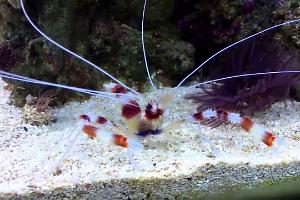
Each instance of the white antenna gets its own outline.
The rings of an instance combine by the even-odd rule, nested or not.
[[[120,81],[104,70],[88,60],[82,57],[68,49],[61,45],[56,42],[49,37],[43,32],[34,24],[29,16],[26,11],[24,5],[23,0],[20,0],[21,5],[22,9],[23,12],[28,21],[37,32],[38,32],[49,41],[60,48],[72,55],[76,57],[86,63],[90,65],[96,69],[112,79],[113,80],[127,89],[131,91],[135,94],[139,96],[141,96],[141,94],[126,85]]]
[[[2,77],[18,81],[37,84],[44,85],[61,88],[70,90],[74,91],[79,92],[93,96],[101,97],[106,98],[112,99],[119,102],[124,103],[121,98],[116,97],[116,94],[116,93],[103,92],[81,88],[70,86],[54,83],[43,81],[22,76],[14,74],[0,70],[0,77]],[[130,96],[130,94],[124,94],[118,93],[117,95],[120,96]]]
[[[275,74],[292,73],[290,74],[296,73],[300,73],[300,70],[290,70],[292,71],[286,70],[288,71],[276,71],[266,72],[252,73],[242,74],[230,76],[225,77],[212,80],[207,81],[190,86],[186,88],[181,91],[182,92],[192,89],[198,86],[215,82],[220,81],[236,78],[250,76],[266,75],[271,74]]]
[[[145,47],[144,42],[144,23],[145,13],[147,2],[147,0],[145,0],[144,3],[143,11],[142,20],[142,30],[141,32],[142,36],[141,38],[142,42],[143,54],[145,65],[147,72],[148,77],[153,89],[156,90],[157,90],[157,89],[153,82],[150,74],[148,65],[147,60]]]
[[[199,66],[183,79],[176,87],[177,88],[181,86],[187,79],[202,67],[202,66],[215,57],[219,54],[225,51],[226,50],[231,48],[237,45],[238,44],[250,39],[265,32],[275,29],[279,27],[287,25],[291,25],[291,24],[300,22],[300,19],[297,19],[289,21],[270,27],[259,32],[249,36],[234,43],[226,47],[214,54],[206,60]]]

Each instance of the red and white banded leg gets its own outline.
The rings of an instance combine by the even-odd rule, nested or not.
[[[214,109],[207,109],[203,111],[195,113],[189,119],[189,121],[200,122],[200,123],[208,121],[207,125],[217,126],[223,123],[230,123],[234,125],[239,125],[245,130],[268,146],[271,147],[275,141],[276,137],[275,136],[260,125],[253,122],[250,118],[246,117],[241,117],[238,113],[228,112],[222,109],[212,110]]]

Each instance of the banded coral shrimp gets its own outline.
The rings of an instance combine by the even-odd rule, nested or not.
[[[57,84],[52,84],[23,77],[15,75],[9,73],[1,72],[1,76],[18,80],[47,85],[50,85],[74,90],[92,95],[106,98],[110,98],[122,103],[124,107],[128,106],[132,106],[136,108],[138,107],[134,102],[130,102],[129,99],[132,100],[133,96],[138,99],[145,99],[140,94],[130,88],[129,88],[113,77],[90,62],[84,59],[84,61],[97,68],[98,70],[112,78],[117,83],[131,91],[133,94],[126,95],[122,94],[117,94],[121,97],[117,99],[115,94],[110,92],[103,92],[95,91],[79,88],[64,86]],[[102,140],[108,139],[106,143],[112,143],[118,146],[126,147],[127,145],[132,144],[133,149],[136,150],[141,148],[142,146],[140,142],[135,140],[134,139],[132,143],[126,143],[126,138],[123,137],[123,135],[114,135],[111,130],[115,130],[116,129],[113,122],[107,124],[107,130],[99,129],[93,124],[97,122],[97,116],[84,115],[88,113],[83,113],[80,118],[82,123],[79,129],[87,134],[91,137],[97,137],[98,135]],[[162,123],[161,121],[157,122],[159,125],[156,124],[156,121],[151,121],[151,123],[146,124],[152,128],[147,128],[145,132],[139,132],[140,135],[155,134],[162,132],[161,128]],[[150,104],[151,108],[146,106],[144,112],[148,111],[152,111],[152,107],[159,115],[161,111],[159,105],[158,100]],[[214,55],[201,65],[197,69],[201,68],[204,64],[213,58],[220,53],[226,50],[226,48]],[[22,0],[21,3],[24,13],[28,17],[27,20],[31,21],[24,8]],[[281,26],[291,24],[299,21],[295,20],[287,23],[281,24]],[[101,138],[101,134],[95,134],[99,130],[106,136],[105,138]],[[179,88],[181,85],[189,76],[179,84],[174,90]],[[67,52],[71,53],[74,56],[78,57],[78,55],[68,50]],[[288,72],[284,71],[287,73],[299,73],[299,71],[292,71]],[[50,41],[54,44],[60,47],[63,47],[51,40]],[[39,31],[44,37],[48,39],[48,37],[40,31]],[[40,30],[36,26],[32,23],[36,30]],[[144,50],[144,57],[146,62],[146,54]],[[151,80],[150,74],[148,69],[149,80]],[[90,121],[93,122],[92,124],[85,124]],[[120,124],[119,126],[115,123],[118,127],[118,131],[120,131]],[[162,129],[169,128],[165,125]],[[146,5],[146,0],[143,8],[145,9]],[[231,46],[233,46],[243,41],[238,42]],[[274,28],[279,27],[279,25],[272,27]],[[264,30],[266,31],[271,30],[271,28]],[[227,77],[222,80],[224,80],[232,77]],[[132,126],[134,130],[137,126]],[[222,112],[223,116],[227,113]],[[211,117],[216,117],[215,115],[211,115]],[[254,37],[259,34],[251,36]],[[143,49],[145,49],[144,44],[143,45]],[[218,80],[214,80],[210,82],[217,81]],[[264,73],[260,73],[261,76]],[[139,117],[139,123],[141,120]],[[276,72],[279,73],[284,73],[282,72]],[[156,89],[153,85],[154,90]],[[81,57],[78,59],[83,59]],[[205,82],[200,84],[205,84]],[[123,130],[122,132],[127,132]],[[157,127],[160,127],[158,130]],[[134,147],[138,147],[136,149]],[[147,104],[147,102],[144,103]]]

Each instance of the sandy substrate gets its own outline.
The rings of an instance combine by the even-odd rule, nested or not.
[[[77,192],[83,190],[86,195],[95,192],[89,198],[98,199],[107,195],[118,198],[125,198],[138,191],[145,195],[145,190],[141,190],[139,184],[147,186],[158,198],[168,194],[166,191],[178,192],[194,188],[201,191],[220,191],[220,185],[245,183],[256,184],[264,180],[300,174],[300,167],[298,163],[300,159],[300,103],[276,104],[269,109],[254,116],[253,120],[265,126],[278,137],[279,141],[272,149],[260,142],[239,127],[223,126],[213,129],[203,126],[186,123],[181,127],[171,132],[149,138],[145,142],[145,149],[133,152],[127,152],[122,148],[87,138],[82,133],[61,167],[62,173],[56,177],[52,173],[70,141],[78,131],[78,116],[82,114],[95,115],[103,115],[114,121],[121,121],[120,109],[115,102],[95,98],[83,103],[69,103],[62,108],[52,110],[57,122],[50,125],[38,127],[22,123],[22,109],[8,105],[9,91],[3,90],[4,82],[0,81],[0,197],[17,197],[14,195],[26,195],[30,194],[37,198],[42,196],[36,193],[52,194],[44,198],[55,197],[70,197],[73,193],[82,197]],[[178,101],[173,102],[166,111],[164,123],[168,123],[194,112],[195,107],[178,97]],[[161,93],[169,92],[169,88],[156,92]],[[128,154],[132,155],[132,160],[130,161]],[[59,196],[52,195],[53,190]],[[158,95],[153,93],[149,96]]]

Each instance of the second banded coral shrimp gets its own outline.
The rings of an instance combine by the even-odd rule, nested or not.
[[[265,144],[270,147],[272,147],[276,139],[276,137],[271,133],[266,130],[261,126],[257,124],[247,117],[242,117],[238,114],[233,112],[229,112],[222,109],[217,109],[215,110],[209,109],[201,111],[200,111],[193,114],[191,118],[191,122],[198,122],[202,124],[211,126],[213,128],[218,126],[224,123],[227,124],[238,125],[242,128],[248,132],[257,139],[261,141]]]
[[[273,144],[274,139],[273,135],[269,135],[262,127],[257,125],[247,117],[241,117],[236,113],[230,113],[224,110],[215,110],[209,109],[198,112],[190,117],[186,117],[193,113],[193,111],[183,113],[181,117],[172,120],[169,116],[173,111],[167,108],[171,102],[178,101],[184,92],[194,88],[198,85],[183,89],[179,87],[195,72],[208,62],[219,54],[232,47],[246,40],[253,38],[262,33],[276,28],[281,26],[288,25],[299,22],[299,19],[277,25],[248,37],[229,46],[218,52],[209,58],[178,84],[178,86],[172,89],[166,94],[160,94],[155,97],[148,98],[125,85],[117,79],[99,67],[57,43],[50,38],[37,27],[31,20],[26,11],[22,0],[21,4],[24,14],[29,22],[42,36],[53,44],[88,64],[109,77],[116,83],[106,85],[107,91],[105,92],[91,90],[36,80],[1,71],[1,76],[7,78],[27,82],[63,88],[73,90],[94,96],[109,99],[121,106],[112,105],[114,112],[120,115],[116,117],[111,117],[103,111],[103,112],[96,114],[88,110],[83,112],[77,116],[78,124],[74,124],[78,131],[69,138],[72,138],[69,146],[57,165],[60,166],[62,161],[65,159],[69,151],[74,144],[78,136],[84,134],[90,138],[98,140],[102,143],[110,145],[116,148],[132,150],[132,152],[143,150],[149,136],[154,135],[164,136],[170,130],[178,129],[184,123],[185,118],[189,122],[194,122],[198,120],[202,123],[214,126],[224,123],[231,123],[240,125],[243,128],[256,136],[269,146]],[[152,80],[147,64],[146,53],[144,45],[143,30],[143,25],[147,0],[145,1],[143,14],[142,27],[142,42],[144,57],[149,80],[154,90],[157,90]],[[273,73],[299,73],[299,71],[283,71]],[[247,74],[242,76],[262,75],[263,73]],[[201,83],[202,84],[219,81],[219,79]],[[236,77],[226,77],[221,80],[231,79]],[[171,140],[172,135],[167,135],[167,140]],[[264,133],[269,136],[266,141]],[[180,105],[185,107],[186,101],[182,101],[184,105]],[[134,162],[129,155],[129,159]],[[142,141],[140,138],[146,138]],[[267,72],[266,74],[273,72]]]

